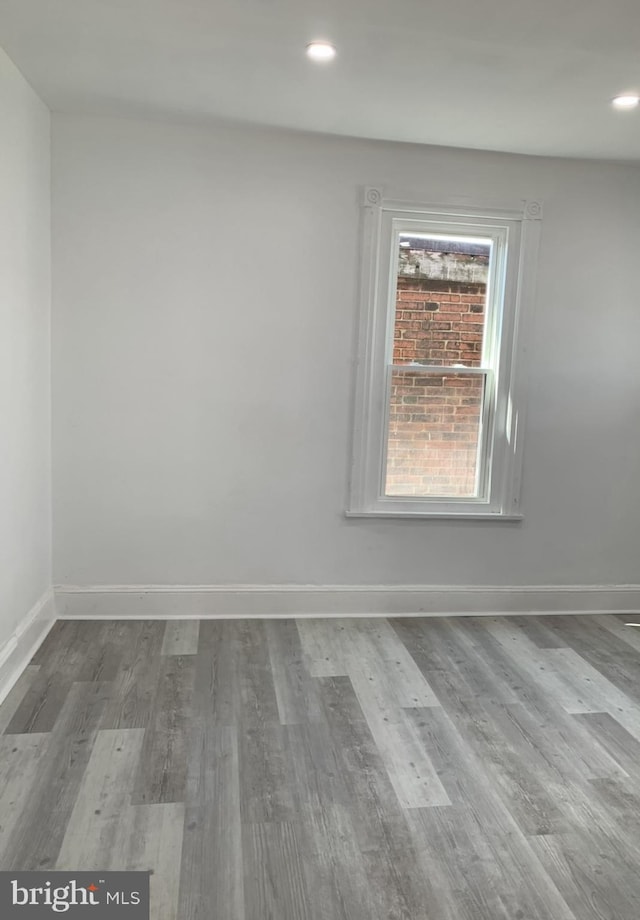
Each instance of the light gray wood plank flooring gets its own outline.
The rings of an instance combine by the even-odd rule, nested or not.
[[[152,920],[639,920],[640,882],[635,855],[640,849],[640,632],[615,616],[280,620],[58,622],[0,709],[0,869],[151,869]]]

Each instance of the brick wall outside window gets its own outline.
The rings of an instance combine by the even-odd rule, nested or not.
[[[406,371],[393,373],[391,390],[386,489],[386,495],[434,495],[469,496],[475,493],[476,462],[484,378],[456,375],[455,369],[445,375],[423,376],[409,366]],[[393,364],[462,364],[468,367],[481,366],[486,284],[405,277],[399,277],[397,293]]]

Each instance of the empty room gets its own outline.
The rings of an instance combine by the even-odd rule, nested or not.
[[[0,918],[14,920],[62,915],[137,920],[638,920],[640,825],[640,8],[631,3],[519,3],[239,0],[0,0]]]

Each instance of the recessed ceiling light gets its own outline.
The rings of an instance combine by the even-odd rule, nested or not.
[[[616,97],[612,101],[613,106],[620,109],[628,109],[635,108],[640,102],[640,98],[637,94],[622,94]]]
[[[336,48],[330,43],[326,41],[315,41],[307,44],[306,51],[308,57],[315,61],[322,62],[332,61],[336,55]]]

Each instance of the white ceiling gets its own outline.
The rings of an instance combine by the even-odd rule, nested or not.
[[[608,104],[613,94],[640,88],[640,0],[451,0],[203,0],[0,0],[0,44],[53,110],[203,119],[216,117],[363,137],[531,153],[640,161],[640,111],[616,112]],[[329,38],[340,50],[333,64],[315,65],[304,57],[304,44],[316,37]]]

